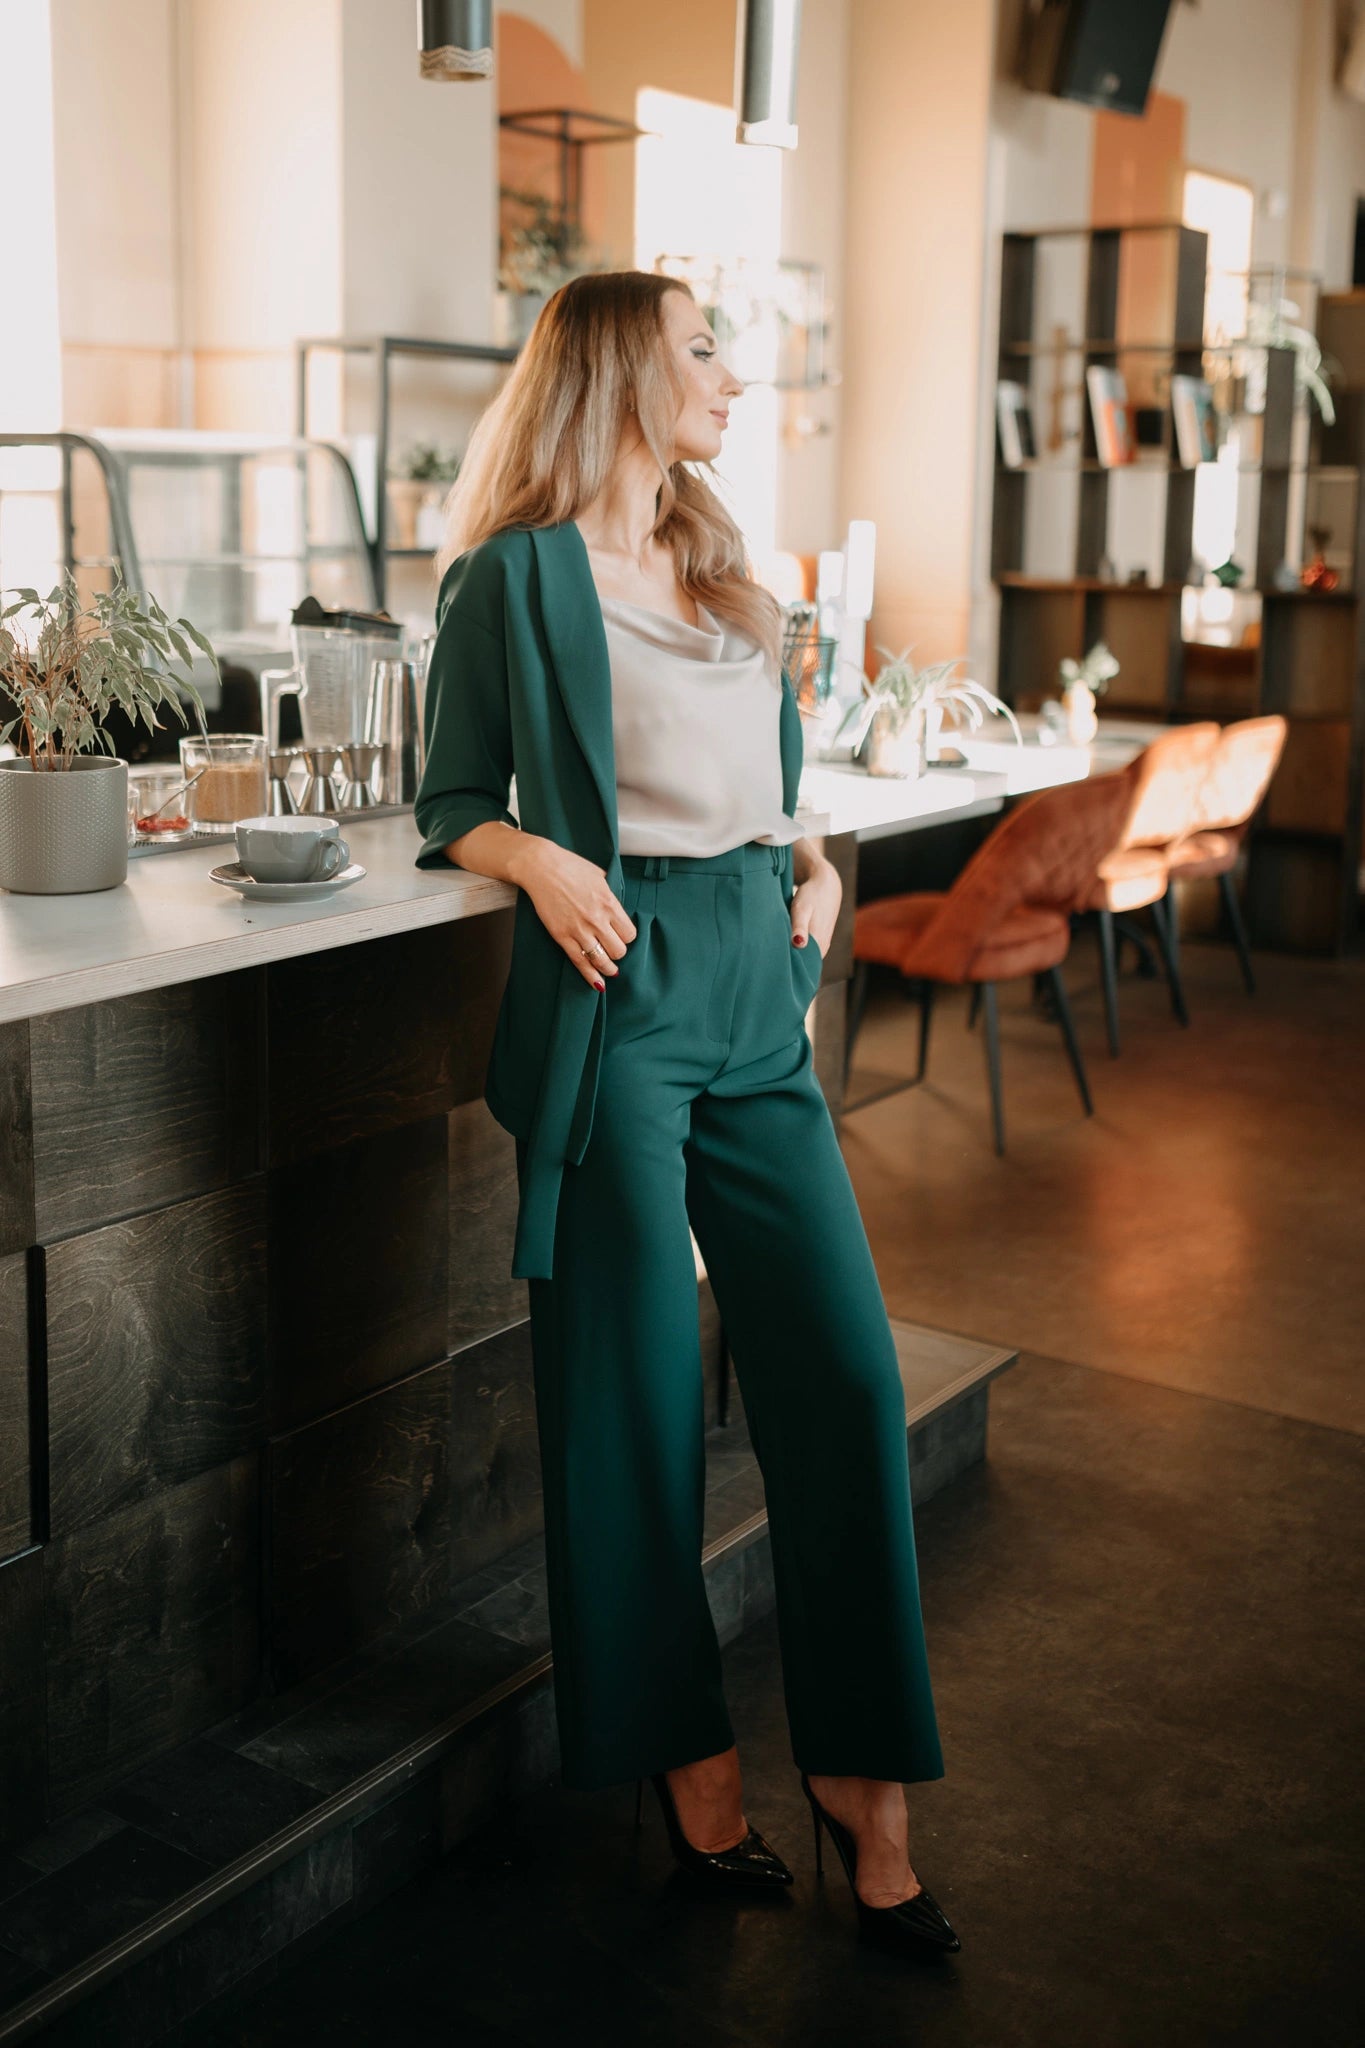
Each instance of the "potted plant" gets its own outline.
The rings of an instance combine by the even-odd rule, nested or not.
[[[1074,745],[1087,745],[1095,737],[1098,727],[1095,699],[1120,672],[1120,664],[1102,639],[1094,644],[1080,663],[1068,656],[1060,662],[1060,675],[1068,738]]]
[[[507,297],[510,310],[509,344],[519,346],[526,340],[546,299],[564,283],[588,268],[588,246],[579,226],[561,207],[542,193],[505,186],[500,188],[500,243],[498,284]]]
[[[978,730],[987,714],[1006,717],[1018,743],[1023,741],[1013,712],[1001,700],[970,679],[957,675],[961,658],[916,669],[908,648],[895,655],[879,647],[884,660],[874,683],[866,684],[864,698],[852,707],[835,740],[850,742],[856,751],[865,746],[867,769],[873,775],[912,777],[937,758],[939,733],[945,711],[954,711],[972,730]]]
[[[397,473],[388,479],[388,488],[395,544],[404,548],[440,545],[440,509],[445,492],[458,474],[459,460],[453,451],[447,451],[432,443],[418,443],[408,450]],[[436,513],[436,529],[430,532],[426,516],[433,506]]]
[[[194,648],[218,668],[209,643],[186,619],[171,620],[151,596],[143,601],[121,581],[83,605],[71,573],[44,598],[28,587],[0,594],[0,744],[16,741],[16,758],[0,759],[0,888],[28,894],[68,894],[108,889],[125,880],[127,868],[127,763],[116,756],[103,722],[116,710],[154,730],[164,707],[188,724],[179,691],[184,691],[204,729],[203,704],[191,676]]]

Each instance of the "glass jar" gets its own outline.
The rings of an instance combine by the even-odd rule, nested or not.
[[[172,841],[189,833],[192,828],[189,806],[189,793],[184,791],[185,775],[180,769],[168,767],[130,770],[128,781],[128,834],[129,844]]]
[[[181,764],[184,779],[194,778],[187,792],[189,814],[196,831],[225,837],[232,836],[238,820],[264,814],[267,802],[267,742],[262,734],[212,734],[187,736],[179,741]]]

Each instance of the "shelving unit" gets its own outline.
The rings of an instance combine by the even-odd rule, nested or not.
[[[398,358],[424,358],[464,363],[511,364],[519,351],[515,348],[422,337],[385,336],[310,338],[296,342],[296,425],[301,439],[309,432],[309,364],[314,354],[329,351],[347,357],[367,357],[373,365],[376,422],[373,488],[374,520],[370,546],[378,605],[387,602],[388,565],[395,560],[430,559],[431,550],[391,546],[388,540],[388,504],[387,485],[394,413],[393,364]]]
[[[562,107],[503,112],[497,119],[501,130],[551,143],[557,149],[558,203],[560,218],[574,229],[581,228],[582,204],[582,151],[588,147],[633,142],[646,132],[630,121],[613,116]]]
[[[1190,582],[1197,470],[1180,467],[1174,448],[1166,380],[1172,373],[1209,377],[1232,352],[1245,359],[1251,343],[1209,345],[1203,338],[1207,237],[1176,222],[1131,227],[1048,230],[1003,238],[998,375],[1028,389],[1035,424],[1049,413],[1054,440],[1065,399],[1074,407],[1062,449],[1011,469],[996,453],[991,572],[1000,592],[998,689],[1006,701],[1026,706],[1055,691],[1058,663],[1103,637],[1122,663],[1114,693],[1102,699],[1102,713],[1228,720],[1277,710],[1290,721],[1284,760],[1250,842],[1246,908],[1255,942],[1293,950],[1341,953],[1359,943],[1365,747],[1365,653],[1359,597],[1365,553],[1360,477],[1365,471],[1365,391],[1332,432],[1305,421],[1292,350],[1264,345],[1265,389],[1258,460],[1236,464],[1247,527],[1237,555],[1250,572],[1233,600],[1253,629],[1238,645],[1187,636],[1197,585]],[[1138,357],[1162,413],[1161,440],[1121,469],[1099,463],[1084,369]],[[1281,586],[1286,564],[1298,560],[1301,521],[1323,487],[1355,488],[1349,548],[1333,556],[1344,586],[1330,595]],[[1124,263],[1138,237],[1164,237],[1170,339],[1129,342],[1122,337]],[[1100,575],[1122,491],[1163,493],[1128,522],[1130,532],[1144,526],[1154,546],[1152,581],[1131,583]],[[1085,331],[1040,340],[1040,270],[1058,245],[1069,245]],[[1072,540],[1070,573],[1028,573],[1031,544],[1046,522]],[[1041,389],[1038,370],[1057,371],[1051,392]],[[1077,375],[1068,391],[1060,366],[1071,363]],[[1365,308],[1362,304],[1360,360],[1365,363]]]
[[[1178,224],[1158,223],[1132,228],[1051,230],[1003,237],[998,376],[1029,389],[1035,422],[1042,416],[1035,366],[1074,364],[1080,440],[1062,458],[1044,456],[1012,469],[997,457],[992,528],[992,573],[1001,591],[999,689],[1008,702],[1027,702],[1052,690],[1061,656],[1081,654],[1096,638],[1104,638],[1120,660],[1122,693],[1109,708],[1148,715],[1177,710],[1184,682],[1181,604],[1192,553],[1194,474],[1174,461],[1168,425],[1161,450],[1118,471],[1100,463],[1084,373],[1093,364],[1111,366],[1125,357],[1153,358],[1167,373],[1202,375],[1207,236]],[[1133,583],[1099,575],[1108,550],[1111,498],[1120,490],[1162,488],[1159,580]],[[1125,254],[1137,237],[1160,238],[1171,283],[1171,338],[1129,341],[1120,334],[1120,294]],[[1045,479],[1074,479],[1074,558],[1070,575],[1041,576],[1025,573],[1031,499]],[[1038,339],[1040,246],[1074,244],[1084,251],[1083,335]]]

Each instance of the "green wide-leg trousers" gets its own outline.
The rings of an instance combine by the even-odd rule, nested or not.
[[[580,1164],[567,1166],[558,1205],[552,1278],[529,1281],[556,1706],[564,1784],[590,1790],[723,1752],[734,1742],[701,1565],[705,1459],[697,1280],[688,1226],[696,1233],[731,1351],[767,1501],[786,1706],[795,1763],[808,1772],[914,1781],[943,1775],[923,1637],[911,1510],[904,1401],[893,1340],[861,1218],[813,1064],[804,1018],[820,968],[816,944],[794,949],[774,848],[754,841],[708,860],[626,855],[623,903],[638,932],[599,999],[607,1005],[591,1137]]]

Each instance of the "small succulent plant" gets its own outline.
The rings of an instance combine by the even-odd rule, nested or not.
[[[976,732],[990,715],[1007,719],[1018,743],[1023,739],[1013,712],[1002,700],[971,679],[956,673],[962,666],[962,657],[916,669],[909,647],[894,655],[878,646],[884,661],[875,681],[865,685],[866,694],[848,713],[835,739],[859,747],[878,712],[885,712],[894,731],[900,731],[914,716],[924,719],[926,731],[939,725],[945,712],[952,710],[958,721]]]
[[[1089,689],[1095,695],[1103,694],[1109,684],[1120,673],[1120,664],[1104,641],[1095,642],[1080,663],[1070,656],[1062,659],[1059,671],[1063,690],[1079,685]]]

